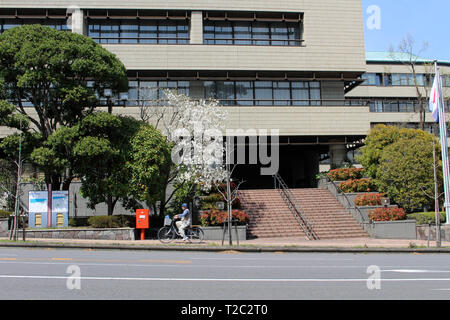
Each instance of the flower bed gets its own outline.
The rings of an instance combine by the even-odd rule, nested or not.
[[[366,193],[361,195],[356,196],[355,201],[354,201],[356,206],[360,206],[362,207],[369,206],[380,206],[382,201],[383,196],[385,195],[381,193],[373,194],[375,193]]]
[[[338,169],[330,170],[327,175],[330,180],[333,181],[343,181],[351,179],[360,179],[363,177],[364,169],[360,168],[340,168],[342,169]]]
[[[228,211],[220,211],[216,209],[209,210],[203,211],[200,217],[200,221],[203,226],[218,226],[223,224],[227,220],[228,216]],[[232,219],[238,220],[238,224],[244,225],[248,223],[250,219],[248,215],[242,211],[238,210],[232,210]]]
[[[392,208],[387,207],[389,208],[379,208],[372,210],[374,211],[369,212],[369,218],[373,221],[397,221],[404,220],[406,219],[406,215],[405,211],[401,208]]]
[[[345,193],[350,193],[369,192],[374,191],[376,188],[372,180],[373,179],[364,178],[362,179],[351,179],[343,182],[339,184],[340,189]]]

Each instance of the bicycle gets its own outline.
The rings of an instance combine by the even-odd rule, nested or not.
[[[169,243],[177,238],[181,238],[181,234],[179,232],[174,220],[171,219],[170,225],[166,225],[159,229],[158,234],[158,238],[160,242],[165,243]],[[204,231],[198,226],[190,226],[185,229],[185,235],[187,236],[190,243],[201,243],[204,238]]]

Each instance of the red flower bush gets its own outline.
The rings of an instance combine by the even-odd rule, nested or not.
[[[372,179],[364,178],[362,179],[352,179],[342,182],[339,186],[341,190],[345,193],[350,193],[369,192],[374,191],[376,188],[374,184]]]
[[[403,208],[377,208],[369,213],[369,218],[374,221],[394,221],[405,220],[406,218],[406,214]]]
[[[330,170],[327,175],[330,180],[333,181],[343,181],[351,179],[360,179],[363,177],[364,169],[360,168],[340,168],[342,169],[338,169]]]
[[[386,195],[379,193],[377,194],[365,194],[356,196],[355,201],[355,205],[358,206],[377,206],[381,205],[382,198]]]
[[[221,211],[214,209],[210,210],[207,210],[202,213],[200,217],[200,221],[203,226],[215,226],[222,225],[228,218],[228,212],[224,211]],[[240,210],[232,210],[232,219],[238,220],[238,224],[248,224],[250,217],[244,212]]]

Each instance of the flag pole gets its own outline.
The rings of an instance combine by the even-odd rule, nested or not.
[[[450,177],[449,171],[448,148],[447,135],[446,118],[444,105],[443,101],[442,90],[442,85],[437,60],[435,60],[435,76],[437,80],[437,87],[436,89],[438,93],[439,99],[438,103],[439,107],[439,119],[440,135],[442,156],[443,170],[444,185],[444,189],[445,199],[444,204],[446,216],[446,224],[450,226],[450,191],[449,187]]]

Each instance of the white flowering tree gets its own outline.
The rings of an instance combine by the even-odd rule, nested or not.
[[[168,126],[168,139],[175,144],[172,153],[172,159],[178,170],[176,180],[178,182],[189,181],[200,186],[206,191],[210,190],[213,184],[219,183],[224,181],[226,177],[226,168],[223,160],[225,152],[223,134],[225,128],[224,125],[227,117],[227,113],[223,108],[219,107],[217,100],[194,100],[184,95],[175,93],[171,91],[166,91],[166,95],[168,99],[168,106],[174,110],[174,116]]]
[[[140,111],[154,126],[164,134],[168,142],[172,143],[172,166],[168,175],[165,180],[166,184],[165,192],[161,195],[160,206],[160,215],[164,214],[165,208],[179,190],[185,190],[189,185],[188,195],[198,186],[207,192],[214,184],[223,182],[226,176],[226,168],[223,162],[224,151],[223,138],[224,126],[227,116],[227,112],[219,106],[217,100],[196,100],[174,91],[166,90],[163,93],[166,98],[162,101],[151,101]]]

